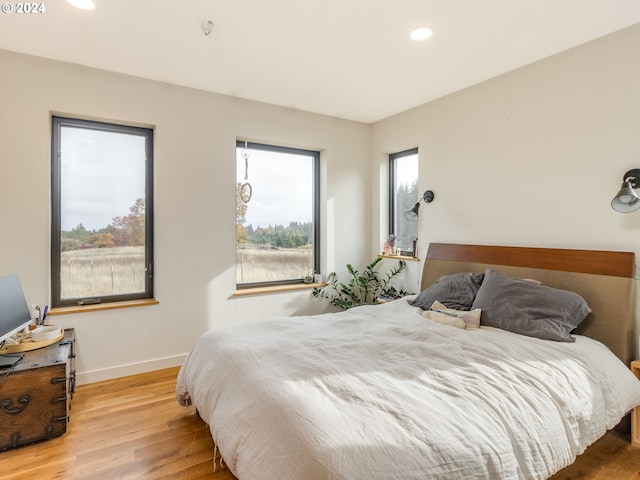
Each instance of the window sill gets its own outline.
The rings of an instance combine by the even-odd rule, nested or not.
[[[86,305],[80,306],[80,305],[52,308],[48,314],[50,316],[77,313],[83,313],[95,311],[144,306],[159,304],[159,302],[155,299],[143,299],[141,300],[135,300]]]
[[[258,287],[242,289],[237,289],[232,296],[238,296],[236,297],[245,296],[274,293],[309,289],[326,286],[326,283],[309,283],[311,284],[302,283],[300,284],[283,285],[263,287]]]
[[[407,256],[393,255],[387,255],[381,254],[383,255],[378,255],[379,258],[385,258],[401,260],[410,261],[414,261],[419,262],[420,260],[419,258]]]

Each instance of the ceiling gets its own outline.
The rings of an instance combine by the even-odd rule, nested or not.
[[[0,49],[20,52],[337,117],[371,123],[615,31],[640,22],[640,1],[636,0],[365,0],[179,0],[95,0],[95,10],[80,10],[61,0],[44,1],[45,12],[34,14],[0,13]],[[418,43],[409,39],[410,30],[424,25],[435,31],[430,39]],[[210,19],[215,25],[210,35],[204,35],[201,24]]]

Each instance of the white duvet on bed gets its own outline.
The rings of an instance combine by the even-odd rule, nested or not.
[[[488,327],[463,330],[429,321],[403,299],[381,305],[355,308],[345,312],[309,317],[291,317],[247,322],[209,332],[199,339],[179,372],[176,394],[181,404],[193,404],[210,427],[213,438],[230,470],[241,480],[406,479],[544,479],[571,462],[640,401],[640,381],[600,343],[581,336],[573,343],[560,343],[531,338]]]

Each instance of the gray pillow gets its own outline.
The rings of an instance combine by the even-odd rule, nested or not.
[[[481,308],[481,324],[496,327],[516,333],[548,340],[567,342],[574,342],[571,332],[580,324],[591,311],[584,299],[576,293],[533,283],[522,279],[514,278],[487,267],[483,282],[472,305],[472,309]]]
[[[443,276],[426,289],[421,292],[414,300],[408,302],[413,306],[419,307],[425,310],[429,310],[435,301],[439,301],[448,308],[469,311],[474,301],[475,296],[483,281],[485,273],[474,273],[468,272],[448,275]]]

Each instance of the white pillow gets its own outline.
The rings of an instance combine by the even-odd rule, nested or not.
[[[481,310],[479,308],[469,311],[462,311],[448,308],[439,301],[435,301],[431,307],[431,311],[445,314],[462,320],[465,324],[465,328],[478,328],[480,324]]]
[[[441,324],[452,326],[456,328],[465,329],[466,327],[465,323],[462,319],[443,313],[432,310],[425,310],[421,313],[423,317]]]

